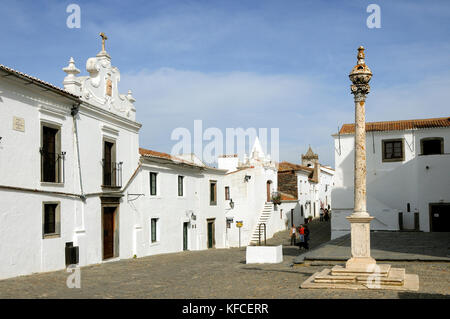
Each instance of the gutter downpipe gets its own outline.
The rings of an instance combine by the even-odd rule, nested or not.
[[[76,141],[77,154],[78,166],[79,173],[80,189],[81,195],[80,193],[80,197],[83,201],[87,200],[83,190],[82,177],[81,164],[79,146],[79,139],[77,125],[76,116],[78,113],[80,104],[79,102],[77,106],[74,105],[72,109],[71,110],[71,114],[73,118],[73,122],[74,126]]]

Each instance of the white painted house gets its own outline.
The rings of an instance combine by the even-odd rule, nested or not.
[[[319,217],[321,208],[331,208],[331,193],[334,183],[334,171],[331,167],[320,165],[318,155],[314,153],[310,146],[307,153],[302,156],[302,165],[285,162],[279,163],[278,172],[278,191],[281,197],[281,204],[279,207],[286,219],[288,226],[296,225],[297,226],[305,222],[305,218],[311,217],[314,218]]]
[[[259,223],[267,223],[267,238],[284,227],[284,221],[275,214],[269,197],[277,188],[277,167],[262,151],[257,140],[249,157],[242,164],[234,158],[220,158],[218,169],[207,166],[193,155],[174,156],[141,148],[138,142],[140,125],[136,120],[135,100],[129,90],[126,95],[119,92],[120,71],[111,64],[111,56],[103,49],[94,57],[88,59],[86,65],[87,75],[77,76],[80,72],[72,58],[65,69],[64,90],[0,64],[0,279],[16,276],[63,269],[75,259],[82,266],[115,260],[188,250],[239,246],[239,229],[236,222],[242,220],[241,245],[249,245]]]
[[[450,231],[450,117],[439,118],[366,123],[367,189],[368,212],[375,218],[371,223],[371,229],[378,230],[397,230],[401,229],[427,231]],[[354,136],[354,124],[344,124],[338,134],[333,135],[336,153],[335,154],[335,186],[332,193],[333,212],[332,223],[332,238],[338,237],[349,232],[350,226],[345,217],[351,214],[353,207],[353,190]]]
[[[245,156],[242,163],[236,155],[228,155],[220,156],[218,160],[218,168],[227,170],[223,184],[225,188],[224,192],[227,203],[227,209],[225,215],[228,221],[226,232],[227,246],[232,247],[239,246],[239,242],[243,246],[258,242],[260,231],[262,239],[264,235],[264,226],[258,227],[263,223],[265,226],[266,238],[271,238],[275,232],[285,229],[284,221],[274,210],[274,206],[272,202],[272,194],[276,192],[278,183],[276,163],[270,160],[270,156],[264,153],[260,144],[258,137],[256,137],[249,157]],[[242,222],[242,228],[235,227],[236,222]]]
[[[1,200],[0,215],[1,240],[0,249],[0,278],[65,268],[65,247],[68,242],[79,247],[79,265],[85,265],[100,262],[106,258],[128,258],[132,256],[131,243],[127,231],[133,212],[128,205],[123,205],[123,192],[138,164],[138,133],[141,125],[135,121],[134,100],[130,91],[126,95],[118,94],[119,70],[111,65],[111,59],[106,51],[102,51],[95,57],[88,59],[86,66],[89,76],[75,77],[79,72],[72,59],[64,70],[68,74],[64,80],[64,90],[35,78],[0,65],[0,128],[1,143],[0,156],[0,196]]]

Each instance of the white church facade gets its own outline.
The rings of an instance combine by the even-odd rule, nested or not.
[[[367,191],[367,198],[368,212],[375,218],[371,223],[371,230],[390,230],[443,231],[450,231],[450,117],[424,119],[366,123]],[[333,211],[332,226],[332,238],[339,237],[350,232],[350,225],[345,217],[351,214],[353,209],[354,124],[344,124],[337,134],[333,135],[335,148],[335,186],[332,192]]]
[[[72,58],[65,69],[64,89],[2,65],[0,71],[0,279],[29,274],[63,269],[74,260],[81,266],[122,259],[189,250],[243,246],[254,243],[257,224],[266,223],[266,235],[269,239],[275,232],[285,229],[286,220],[275,212],[271,197],[277,189],[277,166],[263,151],[257,139],[249,157],[240,162],[235,156],[218,158],[218,168],[208,167],[194,156],[186,155],[175,156],[141,148],[139,144],[139,132],[141,125],[136,120],[135,100],[130,90],[125,94],[119,94],[120,71],[111,64],[111,58],[103,46],[102,50],[86,62],[87,76],[77,76],[80,72]]]

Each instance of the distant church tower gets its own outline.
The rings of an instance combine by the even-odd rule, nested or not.
[[[311,148],[311,146],[309,146],[309,148],[306,154],[304,156],[302,153],[302,165],[305,166],[310,167],[314,167],[317,162],[318,164],[318,158],[319,160],[318,154],[314,153]]]

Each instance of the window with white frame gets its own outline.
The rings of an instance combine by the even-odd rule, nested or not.
[[[59,125],[46,123],[41,123],[41,145],[40,149],[41,159],[41,182],[56,183],[64,183],[64,162],[65,152],[61,152],[61,128]]]

